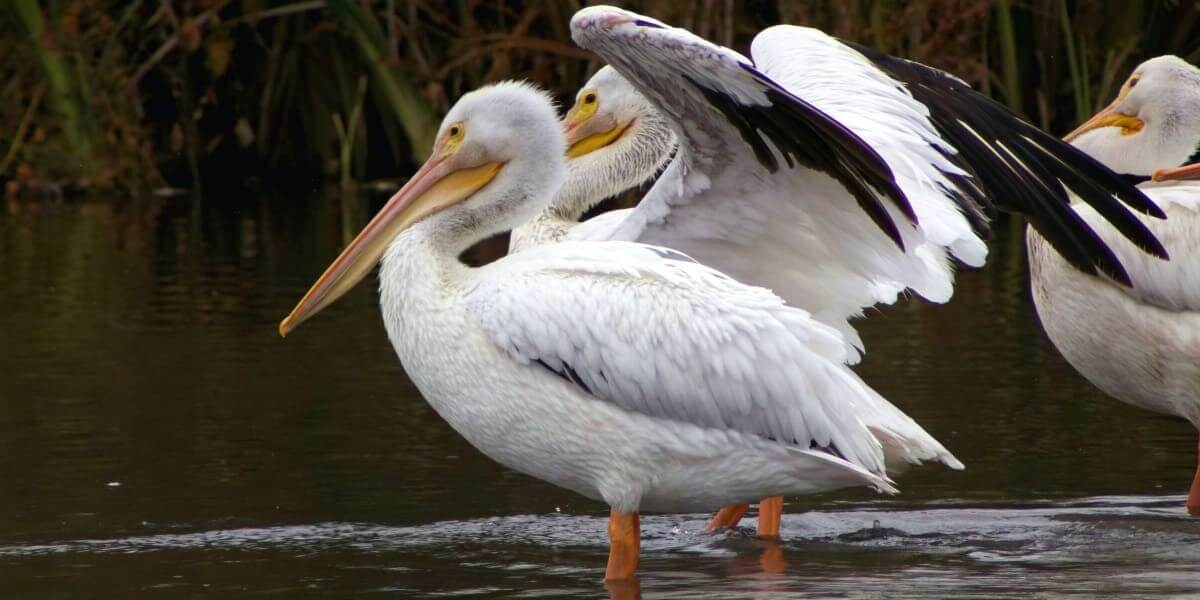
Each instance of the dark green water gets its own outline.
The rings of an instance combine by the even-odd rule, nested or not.
[[[609,597],[600,582],[607,550],[606,507],[501,468],[468,446],[435,415],[412,388],[384,336],[372,285],[365,285],[284,341],[274,327],[362,221],[366,208],[317,195],[306,197],[172,199],[151,210],[100,203],[10,204],[0,222],[0,595],[15,597],[193,597],[391,594],[397,597]],[[919,421],[968,465],[965,473],[922,467],[899,479],[902,495],[889,499],[861,491],[787,500],[781,546],[766,546],[745,531],[712,537],[701,533],[706,515],[645,516],[640,588],[646,598],[831,597],[1063,597],[1200,595],[1200,521],[1184,516],[1182,505],[1195,460],[1195,433],[1189,426],[1108,400],[1072,371],[1045,340],[1032,313],[1016,230],[1003,226],[988,269],[962,274],[955,300],[944,307],[915,302],[874,315],[862,327],[869,351],[860,373]]]

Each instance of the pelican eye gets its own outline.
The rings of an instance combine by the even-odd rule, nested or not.
[[[1130,79],[1128,83],[1128,88],[1131,89],[1136,86],[1140,79],[1140,75],[1134,74]]]
[[[592,117],[598,109],[598,95],[596,91],[591,89],[581,91],[577,98],[576,102],[569,114],[569,120],[576,124],[583,122]]]
[[[465,134],[465,125],[461,122],[450,125],[446,130],[444,144],[441,156],[448,156],[456,151]]]

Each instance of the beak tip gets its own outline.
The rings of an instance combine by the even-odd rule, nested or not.
[[[278,330],[279,334],[281,338],[286,338],[293,328],[290,317],[284,319],[279,323]]]

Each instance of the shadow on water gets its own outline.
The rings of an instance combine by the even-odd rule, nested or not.
[[[148,209],[123,203],[10,204],[0,220],[0,370],[0,582],[16,595],[67,595],[86,588],[96,595],[270,594],[394,592],[397,596],[623,597],[632,591],[600,586],[606,550],[605,507],[501,468],[478,454],[437,417],[406,380],[383,334],[372,286],[366,284],[284,342],[274,326],[379,201],[312,195],[167,200]],[[962,274],[955,301],[943,307],[912,301],[875,315],[862,326],[869,353],[860,373],[950,447],[969,467],[961,474],[934,467],[915,469],[899,480],[903,495],[884,500],[863,490],[789,500],[779,545],[759,541],[747,529],[716,536],[701,534],[707,515],[646,515],[640,594],[657,598],[784,596],[846,597],[1200,595],[1200,523],[1183,516],[1181,495],[1191,478],[1195,435],[1188,426],[1107,400],[1074,373],[1045,341],[1030,309],[1017,227],[1001,227],[988,269]]]

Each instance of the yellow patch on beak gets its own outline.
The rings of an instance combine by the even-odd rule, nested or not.
[[[1106,127],[1106,126],[1119,127],[1122,135],[1131,135],[1140,131],[1144,126],[1143,121],[1135,116],[1118,113],[1114,113],[1099,120],[1093,124],[1093,128]]]
[[[1064,137],[1064,141],[1070,142],[1088,131],[1104,127],[1119,127],[1121,135],[1132,135],[1141,131],[1144,126],[1144,122],[1136,116],[1110,111],[1102,111],[1084,123]]]
[[[1135,73],[1122,87],[1116,99],[1109,105],[1094,115],[1074,130],[1064,136],[1063,140],[1069,143],[1086,132],[1103,127],[1119,127],[1122,135],[1132,135],[1141,131],[1144,126],[1144,122],[1136,116],[1118,112],[1117,109],[1140,79],[1140,75]]]
[[[605,132],[597,133],[574,142],[569,148],[566,154],[568,158],[576,158],[587,154],[607,146],[613,143],[622,136],[632,123],[632,122],[623,127],[617,126]]]

